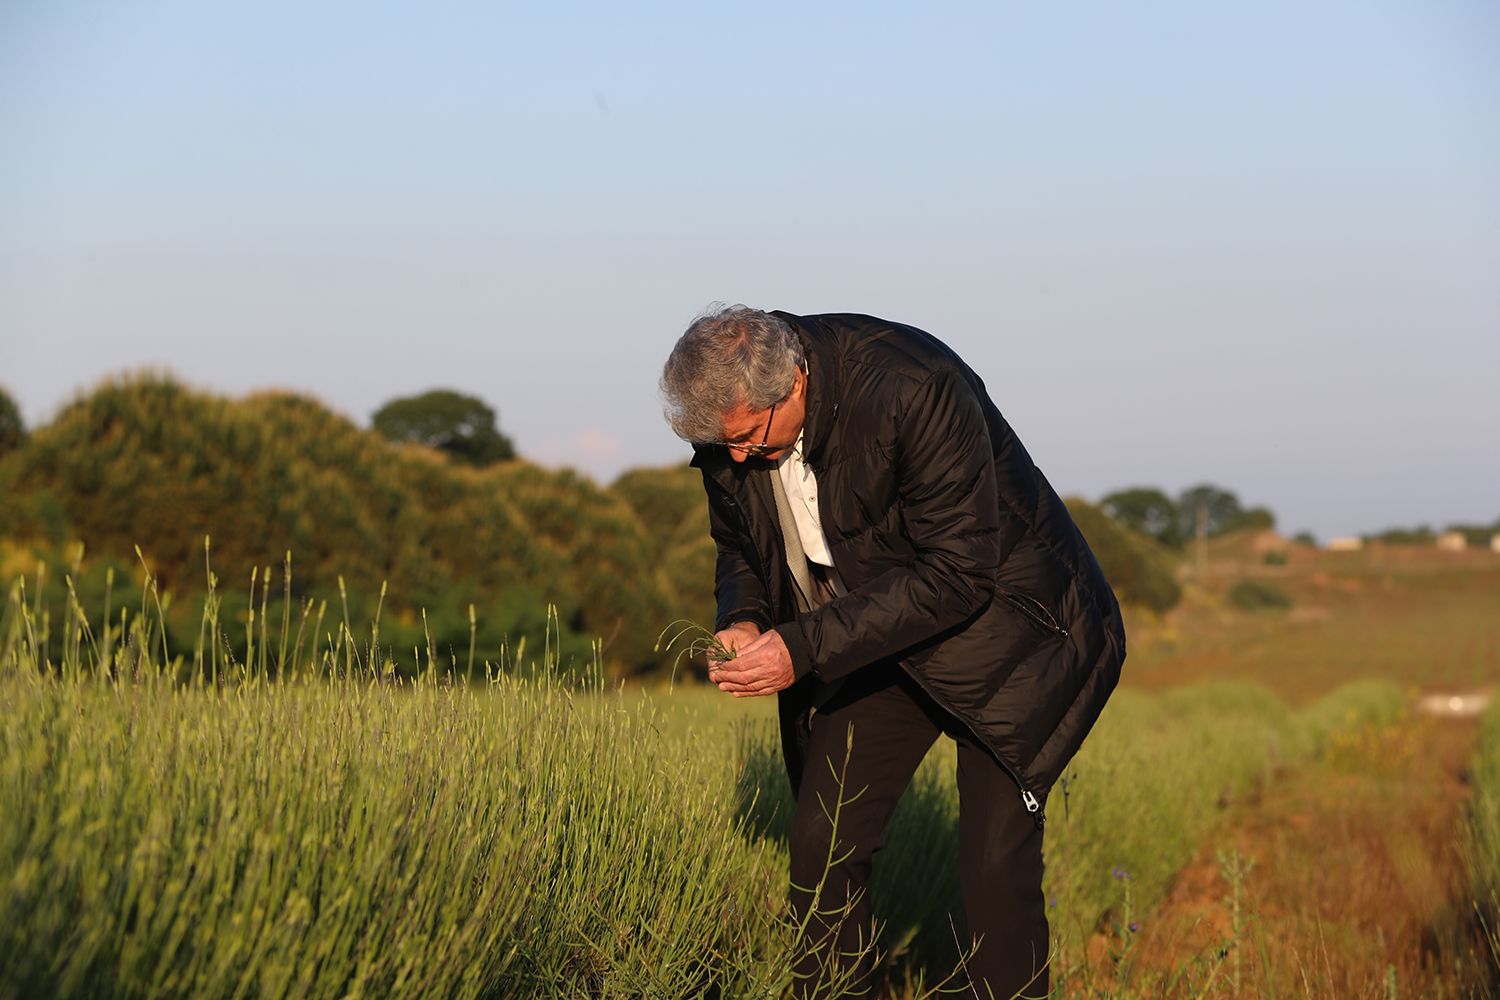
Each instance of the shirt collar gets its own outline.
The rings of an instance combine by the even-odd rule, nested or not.
[[[805,428],[799,434],[795,442],[788,448],[787,452],[780,461],[791,459],[800,464],[805,464],[805,457],[802,450],[803,447]]]

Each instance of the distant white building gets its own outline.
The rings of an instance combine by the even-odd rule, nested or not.
[[[1360,551],[1364,545],[1364,540],[1357,536],[1342,536],[1328,539],[1327,551]]]
[[[1465,550],[1467,546],[1467,538],[1462,532],[1454,531],[1449,531],[1436,536],[1436,547],[1443,551],[1460,552]]]

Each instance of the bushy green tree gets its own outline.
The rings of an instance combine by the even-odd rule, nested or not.
[[[515,451],[511,440],[498,430],[495,411],[480,399],[448,390],[433,390],[417,396],[398,398],[387,403],[374,414],[373,427],[389,440],[422,444],[446,452],[461,462],[480,467],[515,458]]]
[[[1175,546],[1181,543],[1179,508],[1176,503],[1161,490],[1149,487],[1134,487],[1109,494],[1101,500],[1100,507],[1122,525],[1154,538],[1166,545]]]
[[[1274,530],[1276,521],[1274,513],[1264,506],[1245,509],[1238,514],[1222,523],[1217,533],[1223,533],[1242,530],[1254,530],[1259,531]]]
[[[1196,536],[1200,510],[1206,514],[1208,535],[1221,534],[1243,511],[1239,499],[1233,492],[1206,483],[1184,490],[1176,503],[1179,513],[1178,528],[1179,536],[1184,539]]]
[[[0,458],[19,447],[26,434],[23,418],[18,407],[10,395],[0,388]]]
[[[1210,484],[1204,484],[1184,491],[1176,501],[1155,487],[1133,487],[1106,495],[1100,502],[1100,507],[1123,526],[1152,537],[1168,546],[1177,547],[1197,534],[1199,508],[1203,506],[1207,515],[1207,532],[1212,536],[1243,529],[1266,530],[1275,527],[1275,514],[1265,507],[1244,509],[1234,493]]]

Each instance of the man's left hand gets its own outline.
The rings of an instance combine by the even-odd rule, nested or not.
[[[789,687],[796,679],[789,651],[778,632],[770,630],[739,651],[734,659],[711,664],[709,678],[723,691],[742,697],[769,695]]]

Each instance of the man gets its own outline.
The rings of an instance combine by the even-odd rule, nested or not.
[[[735,307],[716,309],[693,321],[665,364],[661,386],[673,431],[695,445],[694,465],[703,473],[716,549],[717,636],[737,651],[732,660],[710,660],[710,680],[737,697],[779,693],[784,758],[797,802],[790,842],[793,911],[830,935],[857,988],[870,986],[870,908],[863,891],[887,820],[926,751],[942,732],[958,742],[961,883],[968,926],[976,944],[966,969],[978,996],[1046,995],[1049,934],[1042,892],[1042,822],[1046,793],[1079,746],[1117,682],[1126,647],[1118,606],[1100,569],[1058,497],[986,394],[982,381],[944,343],[916,328],[853,314],[799,316]],[[798,971],[810,975],[820,956],[809,953]]]

